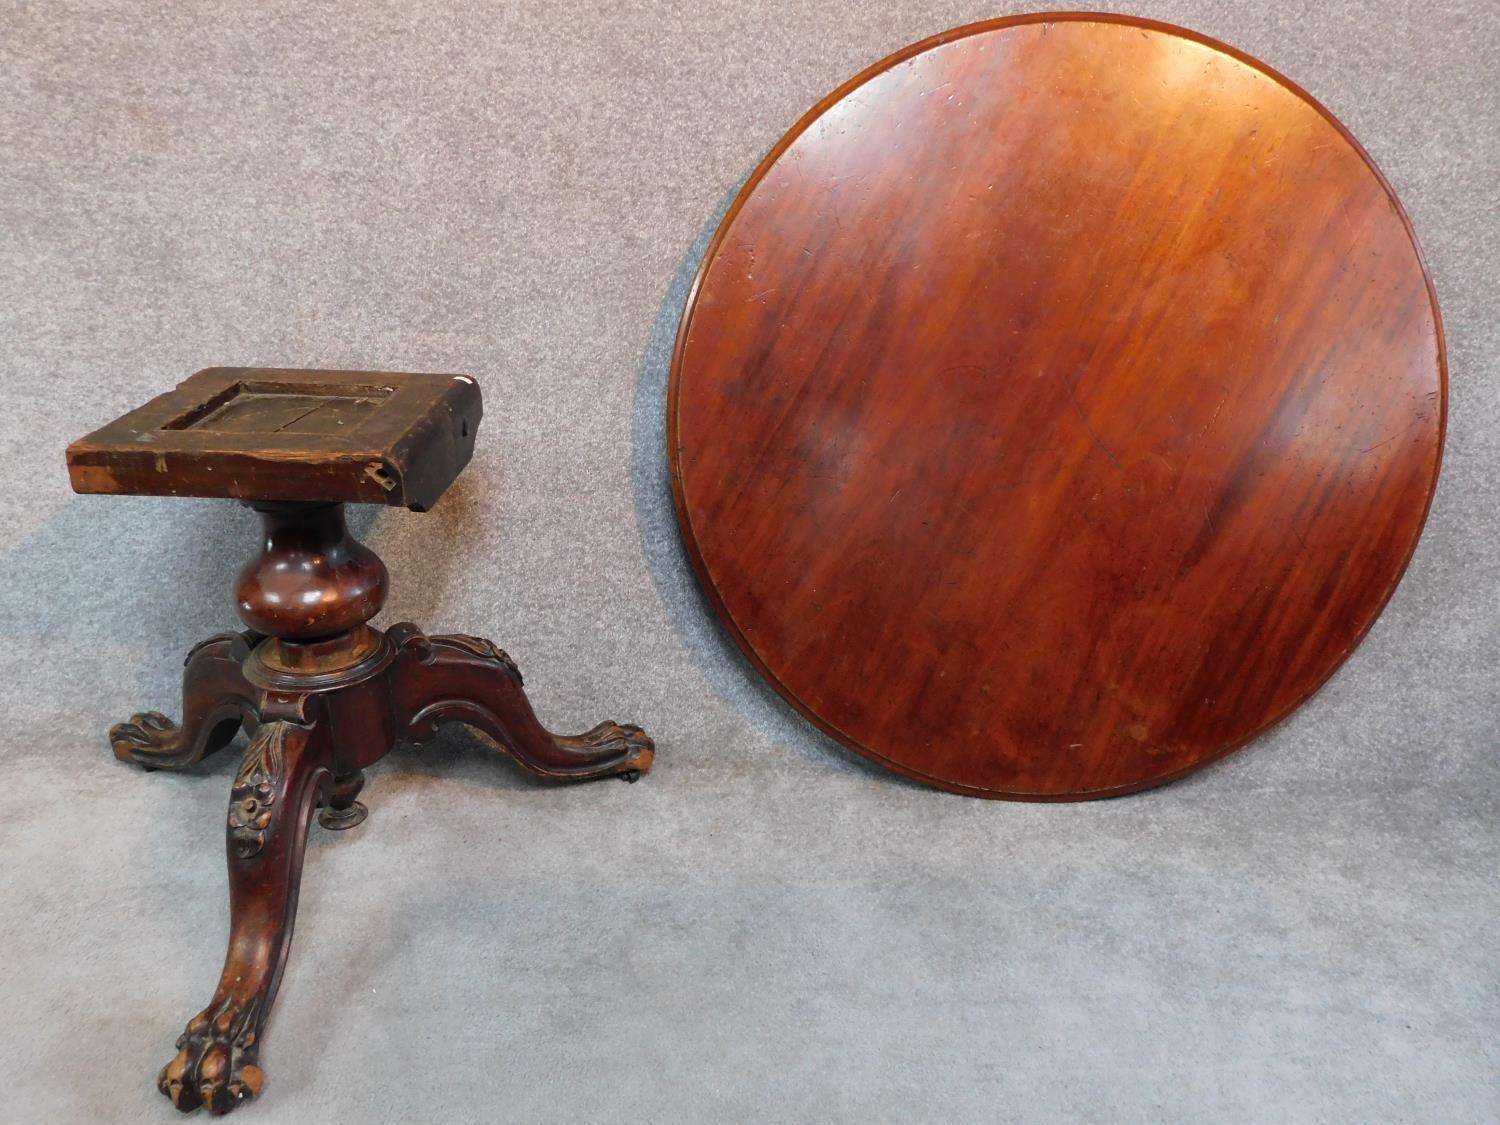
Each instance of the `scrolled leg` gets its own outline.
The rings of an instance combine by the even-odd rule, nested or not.
[[[118,759],[153,769],[179,769],[195,763],[227,745],[247,718],[253,721],[255,692],[245,679],[240,666],[259,636],[252,633],[223,633],[194,646],[186,658],[183,680],[183,722],[179,726],[159,712],[138,713],[126,722],[114,725],[108,733],[112,749]]]
[[[157,1086],[184,1113],[202,1106],[219,1115],[259,1093],[265,1079],[257,1063],[260,1042],[290,946],[306,838],[312,814],[332,786],[326,730],[319,725],[268,716],[247,749],[232,790],[227,827],[231,920],[229,947],[220,983],[211,1003],[189,1022],[177,1044],[179,1053],[162,1069]]]
[[[654,759],[654,742],[637,726],[605,722],[578,736],[560,736],[547,731],[538,721],[525,694],[521,674],[509,656],[486,639],[463,635],[424,636],[416,626],[404,622],[388,631],[399,652],[390,678],[397,713],[404,721],[406,735],[419,743],[431,737],[441,721],[454,720],[472,724],[494,737],[522,766],[540,777],[557,780],[585,780],[613,775],[633,781],[650,768]]]

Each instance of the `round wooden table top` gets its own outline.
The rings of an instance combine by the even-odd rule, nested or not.
[[[759,671],[808,718],[852,749],[903,774],[959,793],[1024,799],[1098,798],[1165,782],[1227,753],[1286,715],[1328,679],[1374,622],[1411,557],[1436,484],[1444,429],[1446,380],[1439,311],[1407,218],[1369,157],[1326,109],[1268,67],[1192,32],[1124,17],[1056,14],[975,24],[920,43],[875,65],[825,98],[772,150],[737,197],[706,255],[678,336],[669,401],[669,450],[679,517],[694,565],[720,617]]]

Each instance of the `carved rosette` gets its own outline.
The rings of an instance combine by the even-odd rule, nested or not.
[[[228,832],[236,857],[247,860],[260,853],[264,846],[266,835],[276,816],[276,795],[281,786],[285,771],[284,741],[287,725],[278,721],[264,725],[248,748],[232,789],[228,818]]]

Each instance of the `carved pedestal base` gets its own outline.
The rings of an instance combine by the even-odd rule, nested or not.
[[[149,769],[181,769],[227,746],[242,727],[251,738],[232,788],[226,825],[232,930],[221,980],[210,1004],[190,1021],[158,1083],[177,1108],[223,1113],[259,1093],[265,1081],[257,1059],[265,1024],[288,953],[307,834],[315,812],[324,828],[342,831],[363,824],[368,812],[359,800],[365,769],[385,755],[396,739],[426,740],[449,719],[480,727],[526,770],[562,782],[618,775],[632,781],[652,766],[653,744],[638,728],[605,723],[577,737],[554,736],[536,721],[514,662],[490,642],[464,635],[426,637],[410,623],[382,631],[368,625],[383,607],[390,578],[382,561],[348,532],[345,502],[429,510],[470,461],[482,412],[480,388],[470,375],[222,367],[205,370],[68,447],[69,478],[80,493],[234,498],[260,513],[263,529],[258,552],[236,577],[232,596],[245,632],[216,635],[193,649],[185,664],[181,725],[156,712],[138,714],[109,732],[116,756]]]
[[[289,950],[307,833],[315,811],[325,828],[350,829],[365,820],[366,807],[355,799],[364,784],[363,769],[384,756],[396,738],[425,741],[448,719],[477,726],[528,771],[545,778],[569,782],[614,776],[634,780],[653,764],[653,743],[639,728],[606,722],[577,737],[557,736],[543,728],[530,708],[516,664],[492,643],[469,635],[426,636],[413,624],[400,624],[383,633],[363,625],[329,642],[290,644],[253,633],[219,635],[194,648],[185,665],[183,721],[179,727],[157,713],[140,714],[110,730],[115,755],[151,769],[181,769],[226,746],[242,724],[252,735],[231,791],[226,825],[231,907],[229,948],[221,980],[210,1004],[189,1022],[157,1084],[183,1112],[203,1106],[217,1115],[258,1094],[265,1079],[257,1061],[264,1027]]]

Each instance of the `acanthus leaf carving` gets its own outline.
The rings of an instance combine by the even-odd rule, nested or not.
[[[524,682],[520,671],[514,660],[503,650],[487,639],[471,635],[461,634],[447,634],[428,638],[431,642],[459,648],[485,659],[493,660],[503,665],[514,678],[518,686],[523,686]]]

